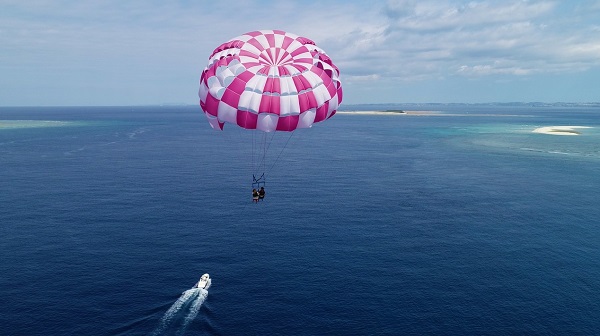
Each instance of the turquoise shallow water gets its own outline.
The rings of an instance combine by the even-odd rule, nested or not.
[[[384,116],[339,114],[318,127],[286,137],[275,137],[269,150],[266,200],[256,205],[250,202],[253,137],[238,130],[212,131],[196,107],[0,108],[0,120],[50,120],[66,122],[63,127],[0,129],[0,265],[3,294],[0,309],[0,334],[48,335],[183,334],[232,335],[286,334],[303,335],[334,334],[428,334],[597,334],[600,330],[600,268],[598,187],[600,180],[597,111],[592,108],[446,106],[442,112],[478,115],[474,116]],[[592,125],[579,136],[557,136],[532,133],[528,130],[551,125]],[[187,292],[206,271],[214,280],[206,295]]]

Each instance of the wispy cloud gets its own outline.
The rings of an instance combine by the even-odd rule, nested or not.
[[[418,1],[390,1],[380,9],[383,15],[381,19],[383,35],[379,35],[365,55],[367,59],[375,60],[376,68],[373,73],[401,78],[417,78],[443,76],[455,74],[469,76],[484,76],[501,74],[522,76],[534,73],[550,73],[562,71],[576,71],[600,65],[600,36],[591,32],[597,29],[596,24],[583,17],[577,18],[575,12],[581,11],[581,6],[566,9],[555,1],[475,1],[466,3],[460,2]],[[408,64],[411,71],[405,70]],[[594,8],[598,3],[591,3]]]

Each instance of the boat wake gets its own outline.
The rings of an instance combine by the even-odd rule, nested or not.
[[[195,319],[199,312],[202,305],[206,299],[208,293],[209,292],[204,289],[200,289],[199,294],[196,298],[191,304],[189,308],[188,313],[185,318],[181,332],[184,332],[186,327]]]
[[[199,312],[202,305],[206,299],[208,292],[206,289],[198,288],[191,288],[191,289],[184,291],[178,299],[167,311],[161,319],[159,325],[151,335],[167,335],[171,334],[180,335],[184,334],[189,324],[195,319]]]

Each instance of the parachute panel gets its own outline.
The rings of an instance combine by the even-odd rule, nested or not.
[[[306,111],[301,114],[299,119],[298,128],[310,128],[314,122],[316,113],[316,111],[313,109]]]

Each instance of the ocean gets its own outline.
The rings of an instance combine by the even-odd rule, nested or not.
[[[437,112],[393,115],[341,113],[310,129],[265,135],[227,125],[223,132],[212,130],[197,106],[89,107],[0,107],[0,335],[596,335],[600,334],[600,111],[598,106],[486,105],[433,105],[355,105],[344,109],[358,111],[398,109]],[[266,199],[255,204],[251,201],[252,176],[265,173]],[[533,133],[536,128],[556,126],[586,126],[570,129],[579,135]],[[203,273],[209,273],[213,284],[206,290],[192,288]]]

